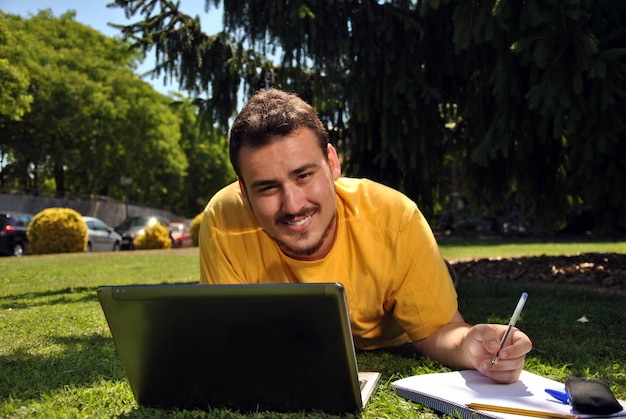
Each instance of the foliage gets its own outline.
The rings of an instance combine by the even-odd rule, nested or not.
[[[216,410],[209,412],[180,410],[174,411],[140,408],[135,402],[96,296],[96,288],[101,285],[196,283],[199,277],[198,249],[169,251],[65,254],[55,257],[29,256],[17,259],[0,258],[2,294],[0,298],[0,322],[3,326],[0,344],[0,359],[4,374],[0,374],[0,417],[85,417],[190,418],[303,418],[303,413],[256,412],[248,417],[236,411]],[[623,308],[624,296],[588,289],[582,290],[565,287],[551,287],[535,284],[525,289],[530,296],[518,325],[532,337],[534,346],[524,367],[528,370],[561,381],[569,374],[608,380],[619,399],[626,399],[626,350],[622,332],[626,326],[626,313]],[[394,395],[390,382],[409,375],[446,371],[445,367],[418,356],[411,348],[404,347],[391,350],[357,352],[359,368],[380,370],[384,374],[382,382],[363,412],[354,416],[362,419],[377,418],[434,418],[432,411]],[[469,283],[461,281],[459,291],[461,309],[468,322],[498,321],[506,323],[522,289],[521,284]],[[465,246],[468,254],[485,254],[485,249],[479,244]],[[491,258],[499,256],[498,249],[488,246]],[[308,417],[328,418],[337,417],[319,413]],[[576,322],[583,314],[590,322]],[[535,255],[546,253],[538,246]],[[610,253],[621,250],[606,248]]]
[[[138,234],[134,239],[134,244],[136,249],[169,249],[172,245],[169,229],[160,223],[156,223],[151,226],[147,227],[143,230],[143,234]]]
[[[418,203],[428,218],[444,207],[456,204],[450,197],[460,193],[468,197],[473,210],[503,211],[507,200],[514,200],[541,231],[555,231],[563,228],[567,209],[582,203],[596,208],[595,229],[610,234],[626,229],[626,178],[620,174],[626,170],[626,128],[624,124],[626,60],[625,2],[620,0],[572,1],[467,2],[462,0],[392,1],[232,1],[206,0],[206,8],[223,4],[224,31],[211,37],[203,33],[198,20],[185,15],[173,2],[154,0],[115,0],[115,5],[124,9],[128,16],[142,16],[139,22],[122,27],[124,34],[145,53],[154,48],[157,59],[156,73],[179,79],[181,87],[194,94],[207,92],[203,116],[225,128],[240,90],[249,95],[257,89],[269,85],[295,91],[314,105],[329,128],[332,140],[341,152],[344,169],[347,175],[367,176],[403,190]]]
[[[164,208],[185,216],[195,215],[214,192],[235,178],[228,162],[227,146],[223,130],[200,124],[197,119],[198,107],[192,100],[180,97],[172,98],[160,94],[134,74],[138,54],[129,50],[127,43],[115,38],[109,38],[90,28],[75,21],[73,11],[56,18],[48,9],[26,19],[0,12],[0,109],[0,190],[22,190],[36,195],[74,196],[107,196],[155,207]],[[121,178],[132,179],[131,185],[121,185]]]
[[[14,36],[9,29],[7,24],[4,20],[0,20],[0,115],[2,115],[10,120],[18,120],[30,109],[30,105],[32,101],[32,96],[28,91],[29,79],[22,69],[18,68],[6,58],[9,54],[8,50],[15,42]]]
[[[55,20],[48,10],[28,19],[2,14],[2,20],[7,23],[15,40],[14,45],[8,45],[9,61],[24,68],[30,79],[29,91],[33,93],[33,101],[30,111],[19,121],[0,120],[4,132],[3,151],[9,154],[12,170],[31,175],[32,181],[31,187],[36,191],[41,177],[51,176],[55,179],[57,196],[64,196],[66,185],[66,168],[78,163],[89,167],[97,162],[85,138],[94,135],[92,123],[97,120],[106,95],[102,88],[109,74],[114,73],[115,61],[130,65],[132,56],[124,48],[122,43],[107,39],[94,30],[73,21],[73,13],[68,13]],[[110,142],[103,136],[97,139],[106,144]]]
[[[193,246],[198,246],[199,242],[199,233],[201,224],[204,214],[205,213],[200,213],[194,217],[190,225],[190,234],[191,232]]]
[[[180,206],[183,214],[188,217],[194,216],[203,209],[210,197],[225,185],[233,181],[236,177],[229,161],[227,139],[223,131],[204,122],[198,116],[198,105],[187,98],[175,96],[171,107],[174,113],[178,116],[181,134],[180,145],[189,162],[181,191],[181,201]]]
[[[28,225],[27,235],[29,242],[29,249],[32,254],[66,253],[73,252],[83,252],[87,249],[88,237],[87,227],[80,214],[71,208],[47,208],[36,214]]]

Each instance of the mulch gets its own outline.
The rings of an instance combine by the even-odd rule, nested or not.
[[[486,282],[500,281],[514,283],[538,283],[550,285],[577,287],[615,292],[626,295],[626,254],[586,253],[572,256],[547,256],[461,260],[450,260],[459,281]]]

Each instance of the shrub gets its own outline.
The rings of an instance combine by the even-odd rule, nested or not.
[[[75,252],[83,252],[86,250],[88,239],[87,227],[80,214],[74,210],[69,208],[47,208],[35,215],[29,225],[27,232],[30,252],[34,254],[64,253]]]
[[[199,232],[203,216],[203,213],[200,213],[193,219],[190,225],[190,234],[191,232],[193,246],[198,246]]]
[[[144,229],[144,234],[137,235],[134,239],[134,244],[136,249],[169,249],[172,245],[171,236],[168,228],[159,223],[155,223],[155,224]]]

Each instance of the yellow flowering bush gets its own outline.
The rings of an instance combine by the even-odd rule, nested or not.
[[[144,229],[144,234],[137,235],[134,239],[134,244],[136,249],[168,249],[172,245],[170,233],[168,228],[159,223],[155,223],[155,224]]]
[[[29,249],[32,254],[42,254],[59,253],[82,252],[86,251],[88,240],[88,233],[86,225],[81,216],[77,211],[69,208],[47,208],[36,214],[31,221],[28,227],[27,233],[27,237],[29,241]]]
[[[191,232],[192,242],[193,246],[198,246],[199,233],[201,222],[203,217],[203,213],[200,213],[193,219],[190,225],[190,234]]]

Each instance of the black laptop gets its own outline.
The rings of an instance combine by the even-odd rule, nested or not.
[[[380,372],[358,372],[343,286],[336,283],[315,284],[185,285],[151,285],[102,287],[98,289],[98,295],[119,355],[137,403],[145,407],[198,409],[225,408],[242,411],[320,411],[338,413],[358,411],[365,404],[380,378]]]

